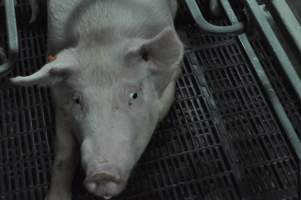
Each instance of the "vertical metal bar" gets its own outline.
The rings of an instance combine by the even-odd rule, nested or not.
[[[275,90],[273,89],[272,85],[259,60],[248,39],[246,34],[241,34],[243,35],[238,36],[239,40],[256,72],[259,79],[269,100],[272,104],[272,106],[278,118],[294,149],[298,159],[297,162],[298,170],[297,168],[298,177],[298,181],[297,185],[298,189],[298,199],[301,200],[301,162],[300,164],[301,158],[301,143],[296,132],[285,111],[279,99],[276,94]],[[231,6],[227,0],[220,1],[231,23],[236,23],[238,20]],[[295,80],[291,82],[298,81]],[[250,0],[255,1],[256,0]]]
[[[298,55],[301,56],[301,26],[294,14],[287,3],[286,0],[275,0],[271,1],[271,7],[274,12],[278,18],[275,20],[279,19],[283,24],[289,35],[292,39],[295,46],[298,52]]]
[[[268,21],[264,14],[264,13],[258,4],[256,0],[246,0],[246,5],[250,12],[253,16],[260,29],[265,36],[267,40],[270,47],[285,73],[298,96],[298,97],[301,102],[301,82],[300,78],[297,73],[287,55],[282,47],[280,42],[277,37]]]
[[[11,70],[13,65],[15,64],[18,54],[19,49],[17,28],[16,19],[15,9],[14,0],[5,0],[5,8],[6,24],[8,35],[8,40],[9,38],[8,45],[9,49],[8,56],[8,61],[0,66],[0,77],[5,75]]]
[[[272,85],[259,60],[248,39],[246,34],[242,34],[238,36],[239,40],[247,55],[264,89],[264,91],[272,105],[273,108],[278,118],[292,145],[299,160],[301,160],[301,143],[294,128],[285,111],[279,99],[276,94],[275,90],[273,89]],[[231,23],[237,23],[238,20],[231,6],[227,0],[223,0],[221,3]]]
[[[298,180],[296,181],[298,181],[297,185],[298,189],[298,199],[301,200],[301,163],[299,159],[297,164],[298,168]]]

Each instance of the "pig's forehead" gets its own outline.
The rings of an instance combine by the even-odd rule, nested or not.
[[[111,50],[108,48],[103,47],[103,49],[99,48],[95,49],[87,50],[88,51],[81,54],[80,54],[78,59],[81,70],[85,72],[85,73],[102,72],[109,72],[117,70],[121,67],[122,61],[121,53]]]
[[[91,87],[107,87],[113,85],[114,82],[118,81],[118,78],[115,72],[110,72],[103,70],[81,70],[76,72],[71,76],[69,77],[66,83],[72,88],[86,88],[90,86]]]
[[[71,78],[70,82],[73,86],[79,83],[84,85],[88,84],[93,85],[111,85],[116,82],[122,79],[125,79],[132,82],[138,81],[142,79],[146,76],[147,72],[146,67],[141,64],[137,63],[131,63],[127,62],[124,58],[124,52],[123,48],[103,46],[94,46],[96,47],[91,47],[86,50],[85,49],[81,49],[78,59],[79,61],[79,65],[74,72]]]
[[[69,77],[66,83],[72,88],[98,88],[104,88],[117,87],[115,86],[122,87],[127,85],[131,85],[133,86],[141,84],[141,82],[144,82],[147,78],[147,74],[131,71],[132,70],[126,71],[121,70],[99,69],[99,68],[96,70],[89,70],[91,69],[82,70]]]

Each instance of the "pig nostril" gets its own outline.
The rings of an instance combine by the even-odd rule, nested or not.
[[[103,197],[105,199],[110,199],[114,196],[121,192],[121,191],[124,187],[125,183],[119,176],[115,176],[108,172],[99,172],[101,173],[97,173],[92,176],[88,176],[84,182],[87,190],[95,195]]]
[[[92,192],[95,191],[95,190],[97,186],[98,185],[94,182],[90,182],[92,183],[87,183],[86,187],[87,187],[88,190]]]

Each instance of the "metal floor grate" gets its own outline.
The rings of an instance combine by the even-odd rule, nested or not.
[[[134,171],[127,189],[117,200],[204,200],[267,199],[297,199],[297,166],[293,152],[287,139],[264,96],[254,72],[236,37],[214,36],[202,33],[185,13],[187,8],[182,5],[180,15],[183,21],[178,27],[187,47],[185,58],[183,62],[183,76],[178,80],[176,100],[168,116],[156,131],[151,142]],[[10,85],[4,78],[0,83],[0,200],[43,200],[47,191],[53,155],[52,137],[54,133],[54,124],[51,98],[47,89],[34,87],[23,88]],[[45,25],[33,29],[25,23],[29,18],[30,12],[29,5],[20,0],[17,6],[17,14],[19,18],[20,58],[16,68],[10,75],[27,75],[41,67],[45,61],[46,39],[46,29]],[[272,57],[259,40],[253,42],[255,49],[264,63],[277,91],[285,106],[297,131],[301,134],[300,104],[294,101],[294,97],[286,85],[286,79],[278,71]],[[74,180],[74,200],[98,199],[86,193],[82,186],[82,172]],[[5,44],[6,37],[3,28],[3,13],[0,9],[0,45]],[[217,24],[225,24],[227,20],[219,20]],[[279,84],[277,80],[282,80]]]

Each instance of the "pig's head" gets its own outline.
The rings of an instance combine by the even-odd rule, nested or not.
[[[163,105],[161,99],[165,89],[175,77],[179,70],[179,64],[183,55],[183,46],[173,28],[167,28],[151,39],[134,38],[117,38],[111,41],[96,41],[88,43],[82,42],[75,47],[58,53],[56,60],[47,64],[37,72],[30,76],[12,78],[13,82],[19,85],[46,85],[52,88],[56,105],[70,125],[70,129],[76,136],[81,147],[81,161],[86,173],[85,185],[88,190],[96,195],[108,198],[119,194],[125,187],[131,171],[145,149],[162,114],[163,108],[170,105]]]

